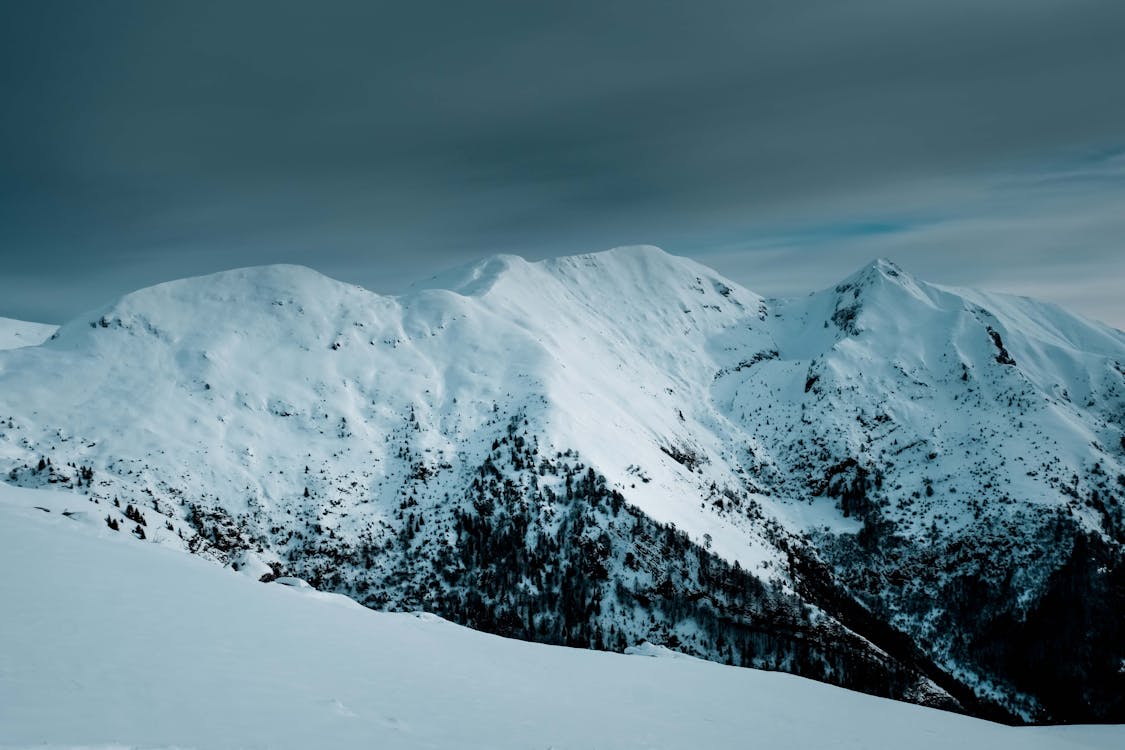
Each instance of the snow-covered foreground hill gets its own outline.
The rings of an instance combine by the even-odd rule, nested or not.
[[[727,667],[688,658],[647,658],[531,644],[476,632],[433,617],[373,612],[339,595],[258,582],[174,550],[133,543],[106,528],[84,497],[66,493],[0,487],[0,599],[0,747],[350,748],[556,748],[950,748],[1119,748],[1125,741],[1124,727],[1012,728],[944,712],[881,699],[782,674]]]
[[[428,610],[477,629],[539,642],[620,651],[647,640],[720,662],[786,671],[881,695],[1012,721],[1125,721],[1125,334],[1033,300],[928,285],[887,261],[876,261],[829,289],[796,300],[765,300],[698,264],[649,247],[624,249],[533,263],[505,255],[436,277],[405,296],[387,298],[293,265],[243,269],[146,288],[66,324],[44,344],[0,352],[0,477],[17,486],[74,488],[88,497],[89,511],[122,536],[188,550],[259,578],[293,574],[379,610]]]

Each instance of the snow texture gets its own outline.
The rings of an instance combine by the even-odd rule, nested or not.
[[[27,346],[35,346],[44,342],[57,330],[57,326],[23,321],[0,317],[0,350],[11,349]]]
[[[339,595],[252,581],[177,551],[133,543],[106,528],[99,518],[65,513],[88,506],[86,498],[68,493],[0,487],[0,596],[6,615],[0,619],[0,746],[36,748],[446,748],[450,750],[524,748],[817,748],[1020,748],[1025,750],[1122,747],[1125,727],[1012,728],[939,711],[871,697],[782,674],[727,667],[692,659],[626,656],[512,641],[462,628],[435,617],[373,612]],[[639,654],[669,656],[667,650],[642,646]]]

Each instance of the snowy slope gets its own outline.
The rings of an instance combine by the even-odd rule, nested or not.
[[[354,748],[743,748],[749,744],[773,748],[947,748],[1111,748],[1125,743],[1122,727],[1014,728],[876,698],[780,674],[726,667],[690,659],[616,655],[513,641],[465,629],[434,617],[372,612],[340,596],[254,582],[178,552],[130,543],[100,524],[100,518],[65,517],[62,511],[89,506],[86,498],[66,493],[11,489],[0,484],[0,597],[7,615],[0,620],[0,746],[43,747]],[[670,655],[665,649],[647,648],[643,653]]]
[[[796,300],[764,300],[697,263],[645,247],[532,263],[507,255],[437,276],[402,297],[384,297],[292,265],[245,269],[146,288],[66,325],[44,345],[0,353],[0,470],[13,485],[79,488],[123,533],[190,550],[254,575],[296,574],[380,609],[426,609],[480,628],[534,640],[620,650],[648,639],[721,661],[791,671],[882,694],[989,715],[994,702],[1013,719],[1122,719],[1120,593],[1125,457],[1125,334],[1037,302],[926,284],[879,260],[832,288]],[[1077,666],[1041,653],[1043,644],[1077,637],[1086,641]],[[1040,675],[1020,666],[1038,660]]]
[[[0,349],[12,349],[27,346],[34,346],[40,344],[51,336],[56,330],[58,326],[23,321],[0,317]]]

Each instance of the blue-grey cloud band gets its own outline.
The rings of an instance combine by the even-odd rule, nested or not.
[[[0,260],[0,314],[56,321],[145,283],[252,263],[299,262],[385,292],[441,267],[499,251],[539,257],[646,241],[701,258],[762,294],[787,293],[829,283],[873,255],[890,255],[922,277],[1040,294],[1122,327],[1125,307],[1104,285],[1107,278],[1122,278],[1119,243],[1124,192],[1115,151],[1125,138],[1125,97],[1115,96],[1125,64],[1125,4],[1092,0],[720,2],[479,3],[45,2],[0,5]]]

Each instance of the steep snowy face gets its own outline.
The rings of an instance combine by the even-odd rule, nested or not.
[[[1125,536],[1120,498],[1125,489],[1125,335],[1031,300],[933,286],[920,282],[886,261],[877,261],[830,290],[771,306],[778,354],[740,372],[744,377],[718,387],[716,397],[748,433],[755,436],[776,472],[772,488],[787,497],[834,498],[842,513],[863,523],[855,536],[812,530],[818,553],[832,564],[840,581],[870,609],[907,630],[949,669],[991,690],[988,665],[1027,692],[1049,672],[1054,686],[1037,696],[1056,715],[1082,711],[1091,689],[1120,694],[1121,674],[1105,664],[1120,664],[1119,626],[1103,627],[1103,617],[1125,606],[1110,581],[1121,575],[1121,544]],[[1034,677],[1025,665],[1029,654],[1078,635],[1088,648],[1105,649],[1089,670],[1069,663],[1069,656],[1041,657]],[[1072,612],[1064,617],[1050,610],[1065,602]]]
[[[1011,495],[1024,500],[1039,496],[1048,503],[1062,498],[1050,485],[1088,473],[1098,461],[1108,470],[1121,466],[1122,409],[1125,404],[1125,334],[1028,300],[942,288],[919,282],[887,261],[877,261],[837,286],[804,299],[779,302],[770,307],[777,350],[716,387],[716,401],[748,431],[769,445],[778,461],[792,468],[785,480],[813,488],[825,482],[823,459],[831,454],[895,476],[908,494],[923,489],[928,497],[956,494],[958,481],[970,494],[945,503],[968,513],[977,504]],[[908,509],[896,521],[918,527],[933,522],[936,499]],[[736,355],[752,357],[756,342]],[[761,400],[761,393],[773,393],[779,397]]]
[[[701,522],[685,503],[669,503],[685,482],[693,488],[702,482],[694,467],[684,463],[700,464],[726,453],[728,438],[722,427],[726,420],[712,405],[710,388],[719,366],[710,345],[715,336],[731,327],[753,330],[756,336],[767,337],[763,300],[698,264],[651,247],[635,247],[596,254],[555,259],[533,264],[517,259],[488,260],[469,275],[479,281],[494,273],[487,283],[470,285],[471,292],[479,295],[479,304],[498,320],[516,321],[532,340],[541,356],[538,373],[539,389],[531,396],[545,398],[545,412],[538,427],[541,440],[555,450],[576,449],[616,486],[631,486],[631,501],[659,519],[694,531],[697,538],[713,527],[710,519]],[[719,465],[717,476],[730,483],[733,475],[729,467]],[[741,542],[725,551],[732,560],[743,554]],[[646,467],[644,480],[638,481],[639,467]]]
[[[1098,719],[1120,716],[1120,629],[1121,593],[1125,451],[1125,334],[1033,301],[929,285],[887,261],[876,261],[832,288],[796,300],[764,300],[698,264],[646,246],[532,263],[506,255],[437,276],[402,297],[384,297],[293,265],[245,269],[151,287],[65,325],[44,345],[0,352],[0,469],[12,484],[80,487],[123,532],[188,549],[260,575],[295,574],[383,609],[426,608],[473,626],[533,640],[617,649],[648,639],[721,661],[793,671],[876,693],[1006,717]],[[1089,646],[1075,665],[1032,656],[1046,644],[1081,630]]]
[[[25,428],[48,435],[55,430],[97,446],[96,435],[111,434],[126,458],[154,465],[153,480],[209,472],[204,487],[230,502],[249,491],[269,502],[293,493],[293,468],[303,470],[308,460],[392,463],[385,437],[411,419],[435,465],[444,465],[473,450],[470,436],[501,411],[533,419],[539,439],[562,451],[579,445],[616,474],[633,464],[668,462],[658,447],[689,439],[678,415],[706,411],[711,370],[706,350],[710,334],[750,314],[761,315],[761,301],[698,265],[651,248],[627,249],[538,263],[500,256],[461,272],[449,290],[426,289],[402,298],[382,297],[293,265],[245,269],[151,287],[63,327],[45,347],[18,353],[2,374],[6,394],[21,394],[15,415],[34,413]]]

